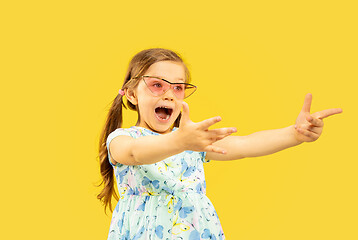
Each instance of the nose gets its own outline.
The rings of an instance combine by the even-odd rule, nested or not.
[[[163,98],[163,99],[173,101],[175,97],[174,93],[172,88],[170,88],[164,93]]]

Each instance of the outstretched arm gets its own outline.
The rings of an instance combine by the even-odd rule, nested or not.
[[[329,109],[310,114],[310,107],[312,99],[312,95],[310,93],[306,95],[303,107],[296,120],[296,124],[284,128],[261,131],[245,136],[229,136],[212,144],[214,145],[227,150],[227,154],[219,154],[211,152],[206,155],[206,159],[217,160],[234,160],[249,157],[256,157],[271,154],[293,146],[299,145],[304,142],[311,142],[317,140],[321,134],[323,129],[323,118],[342,112],[342,108]]]
[[[227,154],[219,154],[211,152],[208,152],[206,156],[207,159],[216,160],[235,160],[247,157],[256,157],[271,154],[293,146],[298,145],[303,142],[297,140],[294,136],[294,132],[295,130],[293,125],[279,129],[267,130],[256,132],[246,136],[229,136],[212,144],[227,150]]]

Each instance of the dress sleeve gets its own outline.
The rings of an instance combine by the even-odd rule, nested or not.
[[[116,137],[121,135],[125,135],[130,136],[132,137],[129,131],[126,131],[126,130],[122,128],[118,128],[109,134],[106,141],[107,151],[108,149],[108,155],[109,161],[112,166],[119,166],[124,165],[120,163],[118,163],[115,165],[111,162],[111,156],[109,148],[110,142]]]
[[[206,157],[206,153],[208,152],[200,152],[201,156],[202,154],[202,159],[203,163],[206,163],[211,161],[211,160],[204,158]]]

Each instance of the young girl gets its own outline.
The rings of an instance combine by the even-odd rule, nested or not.
[[[180,56],[171,50],[156,48],[141,51],[132,58],[122,88],[111,106],[105,126],[100,139],[100,168],[104,186],[98,197],[113,213],[109,231],[108,239],[150,239],[182,239],[186,240],[205,239],[226,239],[218,217],[210,200],[206,195],[206,185],[203,164],[215,160],[233,160],[270,154],[298,144],[317,140],[322,133],[323,123],[322,118],[342,112],[341,108],[324,110],[310,115],[311,94],[306,95],[304,105],[294,125],[285,128],[258,132],[247,136],[230,136],[237,128],[207,129],[219,121],[221,117],[214,117],[197,123],[190,121],[188,104],[183,100],[195,92],[196,86],[190,84],[190,73]],[[137,125],[122,129],[122,106],[127,108],[123,101],[124,96],[127,100],[127,106],[138,113]],[[111,203],[113,195],[118,202],[113,212]],[[120,196],[119,200],[114,188],[114,175]]]

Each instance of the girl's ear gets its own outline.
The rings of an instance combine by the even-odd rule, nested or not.
[[[128,101],[130,101],[133,105],[137,105],[138,102],[137,99],[135,91],[131,89],[126,89],[125,90],[124,89],[125,95]]]

